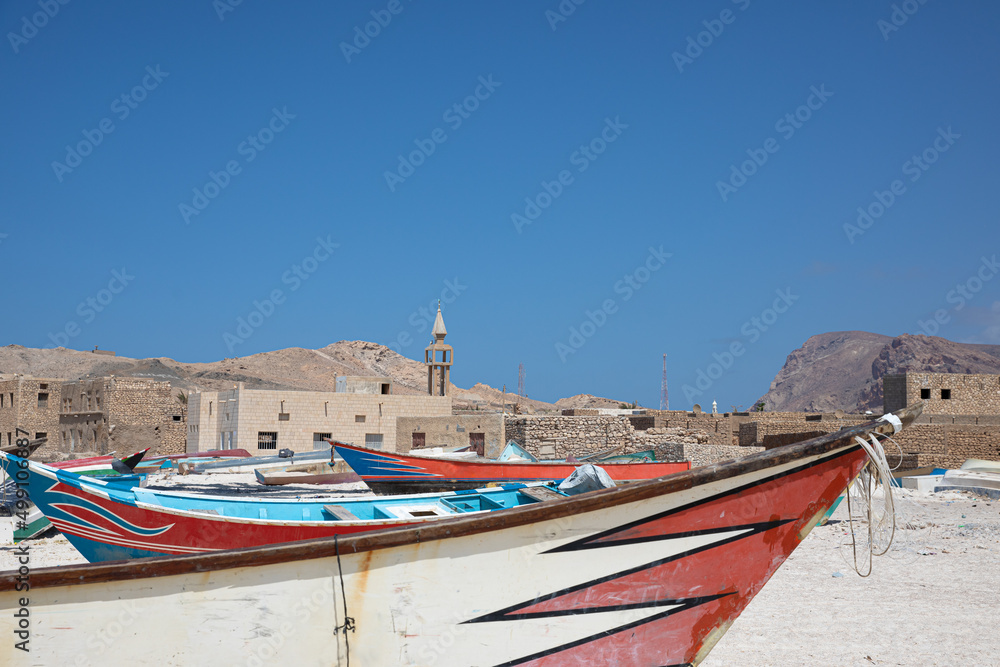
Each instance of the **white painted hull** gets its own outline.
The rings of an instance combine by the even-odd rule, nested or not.
[[[725,545],[789,543],[789,552],[807,533],[864,461],[853,445],[833,452],[849,463],[842,472],[832,464],[828,453],[646,499],[548,520],[451,538],[350,553],[344,540],[339,565],[336,556],[168,576],[32,589],[30,593],[30,654],[15,649],[13,615],[20,593],[0,592],[0,664],[9,665],[347,665],[355,666],[553,664],[565,665],[646,664],[647,638],[630,645],[627,635],[657,626],[646,624],[685,604],[658,600],[617,607],[606,600],[592,600],[606,608],[587,613],[541,613],[520,618],[508,608],[533,604],[542,597],[649,567],[651,563],[673,563],[688,553],[707,554]],[[704,508],[706,499],[742,497],[748,497],[721,514],[732,528],[714,528],[706,534],[665,536],[597,548],[569,546],[681,508]],[[805,465],[826,465],[830,500],[804,505],[800,517],[779,535],[753,528],[776,507],[805,489],[786,490],[791,473]],[[739,595],[734,618],[788,554],[776,549],[763,554],[763,570],[747,590],[727,592],[742,575],[742,558],[725,558],[712,568],[711,579],[685,585],[685,596]],[[732,620],[708,632],[700,661]],[[344,604],[357,629],[345,635],[334,630],[344,623]],[[616,644],[593,640],[632,626]],[[591,641],[585,654],[565,652],[563,647]],[[816,485],[806,472],[801,483]],[[552,662],[538,658],[551,651]]]

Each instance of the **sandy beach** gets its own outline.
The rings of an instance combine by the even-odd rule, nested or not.
[[[703,663],[704,667],[809,665],[826,667],[1000,665],[1000,634],[996,630],[996,611],[1000,593],[1000,503],[968,493],[948,492],[932,494],[897,489],[895,506],[908,527],[899,530],[890,553],[875,560],[872,575],[860,578],[848,564],[846,508],[843,503],[829,523],[814,530],[751,603]],[[45,537],[30,541],[32,568],[85,562],[65,538],[51,530]],[[173,486],[178,482],[212,492],[236,490],[246,478],[236,475],[207,475],[151,481],[152,486]],[[16,568],[14,547],[0,548],[0,570]],[[315,487],[267,489],[274,495],[315,495]],[[361,484],[345,490],[352,494],[366,492]]]

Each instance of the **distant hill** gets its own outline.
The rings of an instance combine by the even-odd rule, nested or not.
[[[228,389],[243,381],[248,388],[296,390],[334,391],[337,375],[384,376],[393,379],[395,393],[414,395],[426,393],[426,368],[423,363],[404,357],[382,345],[363,341],[340,341],[319,349],[290,348],[207,363],[182,363],[169,358],[134,359],[126,357],[103,355],[63,348],[45,349],[28,348],[18,345],[0,346],[0,374],[18,373],[35,376],[73,380],[110,375],[125,377],[141,377],[170,382],[176,389],[207,391]],[[502,391],[481,383],[468,390],[450,385],[456,407],[481,408],[499,407],[503,401],[510,405],[518,403],[516,393]],[[554,411],[564,406],[526,398],[520,401],[523,412],[543,412]],[[594,399],[618,406],[618,402],[607,399]]]
[[[826,412],[841,409],[849,412],[882,411],[882,389],[880,381],[883,375],[907,372],[977,373],[1000,374],[1000,346],[957,343],[943,338],[906,334],[894,337],[859,331],[825,333],[810,337],[801,347],[789,354],[784,365],[772,382],[769,390],[762,398],[768,411],[805,411]]]

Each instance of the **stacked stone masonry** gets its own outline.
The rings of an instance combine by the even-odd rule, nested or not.
[[[113,451],[122,457],[148,447],[151,455],[184,453],[186,445],[186,406],[176,395],[169,382],[158,382],[150,379],[108,377],[64,383],[60,408],[58,449],[61,455],[75,457],[106,454]]]
[[[616,454],[633,453],[653,449],[658,460],[675,461],[690,460],[694,466],[736,458],[763,450],[757,447],[734,447],[728,442],[729,434],[725,435],[725,444],[715,444],[711,442],[717,424],[725,424],[720,420],[705,422],[712,426],[712,431],[676,426],[651,427],[645,430],[636,430],[631,422],[634,417],[616,416],[507,416],[505,424],[506,436],[540,459],[558,459],[573,456],[578,458],[599,452],[613,450]],[[675,424],[682,420],[674,419]]]
[[[894,411],[922,400],[926,401],[925,413],[937,415],[1000,415],[1000,375],[975,374],[924,373],[918,372],[883,376],[884,411]]]
[[[19,375],[0,378],[0,445],[12,445],[20,438],[46,437],[49,442],[35,455],[38,457],[54,449],[59,433],[59,412],[62,395],[62,379],[40,378]]]

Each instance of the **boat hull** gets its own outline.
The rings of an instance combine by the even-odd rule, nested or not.
[[[383,452],[335,442],[334,449],[376,494],[445,491],[476,488],[495,483],[543,481],[552,481],[565,479],[584,463],[471,461],[458,459],[441,459]],[[616,483],[647,480],[690,469],[690,462],[647,462],[643,463],[619,463],[599,464]]]
[[[207,555],[32,571],[31,606],[31,661],[64,665],[83,655],[95,661],[108,649],[138,664],[261,664],[274,661],[291,664],[424,665],[697,665],[790,553],[801,542],[868,459],[852,437],[873,430],[867,426],[668,477],[480,516],[442,520],[425,526]],[[0,608],[17,608],[16,573],[0,574]],[[0,645],[5,664],[28,664],[9,641]],[[172,619],[150,634],[149,624],[164,617]],[[0,631],[11,631],[12,614],[6,613]]]

